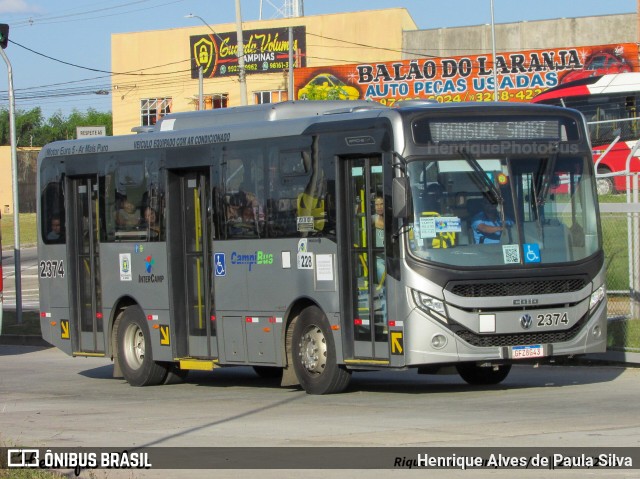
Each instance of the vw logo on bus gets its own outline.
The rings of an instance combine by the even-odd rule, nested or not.
[[[532,323],[532,317],[528,314],[524,314],[520,319],[520,323],[523,329],[528,329],[531,327]]]

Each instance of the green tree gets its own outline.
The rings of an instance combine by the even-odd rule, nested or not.
[[[43,120],[41,110],[39,106],[26,112],[20,111],[16,112],[16,130],[17,146],[40,146],[33,143],[35,133],[42,127]],[[2,109],[0,112],[0,145],[10,145],[10,128],[9,113],[7,109]]]

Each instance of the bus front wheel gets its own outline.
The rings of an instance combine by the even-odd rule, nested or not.
[[[471,385],[493,385],[498,384],[504,380],[508,375],[511,369],[511,365],[502,365],[491,367],[482,367],[472,363],[462,363],[456,365],[456,369],[464,381]]]
[[[292,356],[294,369],[298,380],[303,389],[309,394],[329,394],[341,392],[347,387],[351,376],[350,372],[337,364],[335,344],[328,321],[322,311],[318,307],[312,306],[303,310],[293,326]]]
[[[147,322],[141,309],[137,306],[130,306],[120,315],[115,330],[118,352],[118,357],[123,376],[131,386],[147,386],[161,384],[167,376],[167,368],[153,361],[150,337]]]

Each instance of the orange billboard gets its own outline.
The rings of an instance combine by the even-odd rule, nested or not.
[[[387,62],[301,68],[295,70],[295,99],[367,99],[390,105],[401,100],[430,99],[442,102],[493,101],[495,88],[493,59],[491,54],[448,57],[435,57]],[[526,102],[545,90],[567,82],[594,75],[638,71],[638,44],[632,43],[521,51],[497,54],[495,63],[499,101]]]

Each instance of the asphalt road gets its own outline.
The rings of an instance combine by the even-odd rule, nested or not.
[[[58,350],[0,345],[0,440],[6,444],[18,444],[24,447],[177,447],[267,446],[348,447],[368,446],[423,447],[640,447],[640,369],[605,366],[517,366],[502,385],[485,388],[468,387],[458,376],[420,376],[415,371],[355,373],[347,393],[330,396],[311,396],[298,389],[280,388],[276,382],[258,378],[250,368],[227,368],[208,373],[192,372],[185,384],[134,389],[121,380],[111,378],[112,365],[104,358],[70,358]],[[143,471],[85,470],[81,477],[106,478],[254,477],[291,478],[448,477],[456,478],[496,477],[623,478],[638,477],[638,470],[489,471],[323,470],[195,470],[181,471],[168,469]]]

